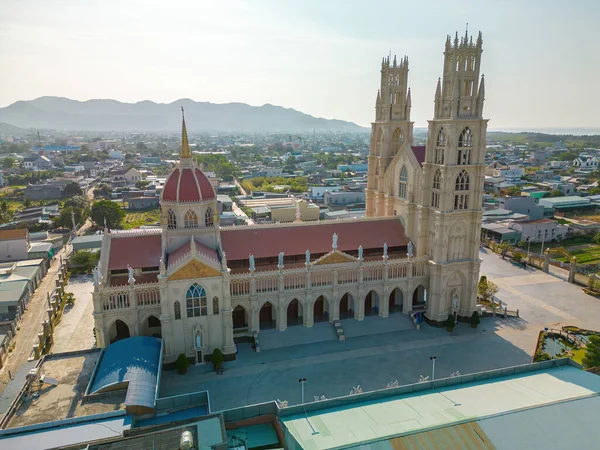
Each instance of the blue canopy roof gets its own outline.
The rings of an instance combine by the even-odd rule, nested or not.
[[[137,336],[117,341],[107,347],[100,362],[90,390],[90,394],[97,394],[111,389],[122,383],[128,383],[125,406],[142,406],[150,408],[154,408],[161,356],[161,339],[147,336]]]

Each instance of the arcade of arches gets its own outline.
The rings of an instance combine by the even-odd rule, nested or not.
[[[157,337],[162,337],[161,329],[162,330],[160,319],[154,315],[150,315],[139,324],[137,332],[135,335]],[[130,337],[133,333],[129,325],[125,321],[118,319],[111,324],[109,331],[109,339],[111,343]]]
[[[233,309],[233,327],[237,335],[269,329],[277,329],[281,331],[293,326],[302,326],[310,327],[315,323],[349,319],[362,320],[367,316],[378,316],[386,317],[390,314],[399,313],[408,314],[412,311],[422,311],[426,308],[427,296],[427,289],[420,285],[415,288],[410,297],[413,301],[405,302],[406,294],[401,288],[396,287],[384,298],[375,289],[366,293],[361,301],[356,300],[356,293],[344,292],[336,302],[325,295],[319,296],[308,304],[300,298],[294,298],[279,305],[276,301],[266,301],[253,312],[240,304]]]

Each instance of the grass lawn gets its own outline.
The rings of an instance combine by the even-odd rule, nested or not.
[[[582,358],[584,357],[586,350],[585,348],[581,348],[579,349],[575,349],[571,350],[572,354],[571,359],[580,364],[582,364]]]
[[[134,212],[127,212],[127,213],[122,223],[123,225],[123,229],[130,229],[139,227],[143,225],[151,225],[160,221],[160,207],[156,207],[150,209],[138,210]]]

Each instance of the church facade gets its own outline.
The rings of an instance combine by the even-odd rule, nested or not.
[[[486,120],[482,118],[483,79],[478,83],[482,42],[480,34],[475,44],[466,37],[446,42],[443,79],[437,83],[434,118],[430,121],[427,146],[412,146],[411,98],[408,87],[408,59],[383,59],[369,159],[366,219],[220,227],[215,191],[201,169],[193,161],[183,120],[180,162],[168,177],[161,195],[161,225],[159,229],[105,230],[100,263],[94,273],[94,313],[97,344],[102,348],[121,338],[137,335],[162,336],[166,362],[174,361],[181,352],[200,363],[217,348],[232,358],[236,354],[235,339],[259,334],[262,329],[275,328],[284,333],[291,326],[311,327],[318,321],[334,322],[344,319],[363,320],[367,315],[424,314],[431,321],[443,322],[449,314],[469,316],[475,309],[479,264],[478,254],[484,163]]]

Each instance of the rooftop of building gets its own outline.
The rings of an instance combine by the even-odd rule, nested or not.
[[[85,416],[124,409],[125,394],[122,390],[104,394],[101,398],[84,400],[84,394],[92,376],[101,352],[98,348],[93,350],[45,356],[38,365],[38,375],[54,378],[59,384],[55,386],[33,382],[29,401],[22,401],[7,425],[8,428],[21,427],[56,420]]]
[[[567,360],[546,362],[468,375],[422,383],[284,409],[281,414],[283,425],[301,448],[379,448],[447,448],[448,443],[455,442],[453,448],[489,449],[498,448],[591,448],[596,446],[598,409],[600,405],[600,377],[582,370]],[[560,442],[566,446],[555,445]]]

